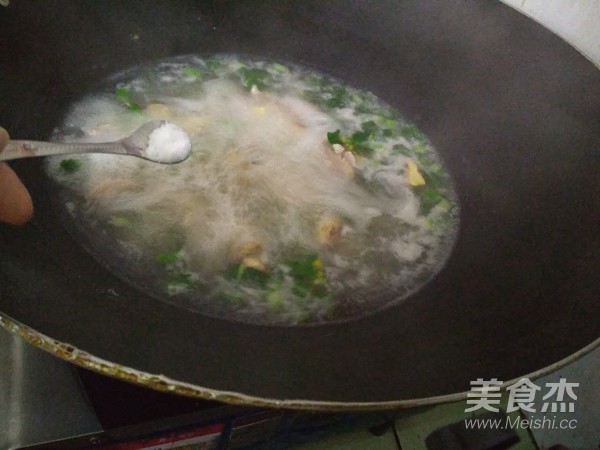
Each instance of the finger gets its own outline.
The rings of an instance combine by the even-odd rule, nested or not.
[[[9,138],[9,136],[7,132],[4,128],[0,127],[0,151],[5,147],[8,142]]]
[[[15,225],[21,225],[29,221],[33,213],[33,206],[30,194],[12,169],[4,163],[0,163],[0,221]]]

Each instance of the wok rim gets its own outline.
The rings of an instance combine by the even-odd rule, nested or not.
[[[453,401],[465,396],[463,390],[467,388],[466,381],[474,377],[471,368],[474,367],[481,371],[482,368],[490,371],[485,375],[491,375],[491,369],[499,371],[502,379],[511,378],[525,370],[534,375],[543,370],[552,370],[552,368],[560,365],[580,354],[580,352],[587,353],[585,350],[596,346],[600,334],[598,333],[598,324],[585,319],[586,327],[581,332],[573,333],[573,325],[583,325],[582,317],[591,317],[582,313],[595,311],[598,305],[595,298],[584,295],[574,297],[575,305],[573,306],[570,300],[566,303],[569,297],[556,295],[552,297],[557,302],[550,304],[544,300],[547,291],[539,292],[539,289],[535,291],[537,295],[513,296],[511,294],[519,294],[521,292],[511,289],[500,289],[498,294],[490,289],[481,291],[483,294],[494,294],[489,297],[493,300],[503,297],[513,302],[509,304],[504,303],[499,308],[496,303],[491,304],[496,309],[485,309],[485,321],[471,324],[468,315],[458,314],[451,309],[453,305],[442,296],[437,303],[441,307],[436,314],[433,314],[434,323],[440,326],[430,333],[426,326],[426,331],[421,331],[421,327],[416,326],[420,323],[429,323],[430,316],[425,314],[427,312],[425,307],[417,307],[415,302],[413,313],[416,312],[419,320],[414,325],[398,329],[392,326],[391,320],[386,320],[383,318],[367,322],[372,325],[379,325],[374,332],[365,335],[365,342],[379,344],[383,338],[400,338],[401,342],[415,343],[417,346],[401,349],[400,356],[408,356],[409,358],[403,360],[396,353],[396,347],[382,346],[378,353],[365,355],[361,360],[370,364],[359,366],[361,370],[357,371],[358,375],[352,375],[352,380],[356,379],[360,382],[357,387],[360,388],[359,399],[364,399],[357,405],[353,394],[349,401],[344,390],[346,386],[336,382],[336,378],[332,376],[325,380],[312,372],[310,364],[299,364],[301,361],[295,355],[283,361],[286,364],[296,371],[288,374],[288,377],[277,377],[264,387],[254,381],[257,379],[251,369],[265,369],[264,364],[255,364],[251,357],[245,357],[244,353],[240,353],[242,363],[246,362],[246,373],[252,373],[252,378],[245,380],[236,371],[229,371],[229,379],[222,374],[223,368],[218,366],[215,369],[207,367],[210,365],[212,356],[216,362],[221,360],[221,354],[216,354],[215,348],[208,346],[209,350],[204,352],[204,358],[197,358],[198,367],[196,370],[203,378],[188,378],[187,374],[181,372],[181,354],[172,353],[179,356],[166,358],[169,361],[177,363],[175,369],[168,368],[155,355],[156,353],[147,355],[145,353],[139,357],[128,350],[116,351],[114,348],[119,346],[115,342],[106,342],[109,345],[105,348],[98,348],[98,344],[90,339],[96,339],[96,335],[86,336],[82,342],[78,335],[77,339],[69,339],[72,330],[78,328],[72,325],[85,326],[90,322],[77,320],[77,317],[70,317],[71,323],[66,323],[64,328],[58,330],[63,330],[58,334],[47,326],[54,324],[55,316],[43,317],[33,322],[27,318],[27,312],[36,315],[34,317],[38,317],[41,311],[53,304],[39,305],[35,303],[40,300],[34,292],[30,295],[32,302],[25,302],[25,298],[17,298],[14,304],[8,304],[10,307],[6,312],[19,320],[11,322],[15,328],[13,332],[22,336],[40,348],[55,354],[65,360],[72,360],[89,356],[90,360],[84,363],[91,365],[104,362],[78,348],[86,348],[95,354],[113,361],[142,369],[143,371],[135,370],[118,372],[120,369],[130,369],[110,362],[108,365],[100,365],[92,370],[111,376],[111,371],[115,373],[115,377],[135,382],[138,377],[148,375],[146,378],[163,383],[154,387],[166,391],[176,392],[179,389],[182,395],[186,395],[186,392],[182,392],[189,386],[186,384],[183,386],[175,385],[170,389],[168,388],[169,383],[164,384],[164,377],[161,378],[159,375],[152,375],[152,373],[168,373],[177,380],[168,380],[175,383],[181,383],[178,380],[191,380],[193,394],[197,394],[196,388],[200,390],[202,395],[218,394],[218,395],[231,393],[235,396],[232,400],[221,396],[220,399],[230,403],[238,403],[244,400],[238,392],[254,392],[256,394],[252,398],[266,398],[266,402],[275,398],[296,398],[296,390],[290,391],[289,386],[298,386],[303,390],[297,397],[322,398],[321,395],[315,395],[313,391],[307,391],[307,389],[316,387],[318,392],[324,392],[328,399],[335,392],[334,401],[316,401],[323,407],[323,405],[330,405],[332,411],[341,404],[340,408],[354,404],[357,408],[369,408],[369,405],[377,405],[369,409],[388,409],[408,402],[433,400],[434,403]],[[327,350],[330,351],[344,350],[343,356],[353,356],[350,351],[346,352],[346,346],[342,346],[346,339],[342,333],[310,333],[310,337],[325,338],[328,345]],[[511,321],[515,316],[510,313],[513,309],[521,311],[521,305],[517,303],[518,299],[525,300],[525,307],[529,307],[529,314],[521,315],[523,319],[515,322],[519,333],[514,332],[515,327],[502,327],[496,322],[496,314],[491,313],[498,313],[499,317],[505,320],[510,315]],[[513,59],[508,60],[502,56],[512,55],[517,56],[516,62],[529,63],[526,52],[510,52],[500,54],[501,58],[494,58],[492,62],[500,64],[504,61],[509,69],[507,69],[509,75],[518,75],[509,70],[512,67]],[[534,336],[532,330],[539,330],[542,325],[545,332],[551,331],[550,339],[544,345],[541,353],[535,340],[532,345],[529,345],[532,338],[539,338],[539,336]],[[192,345],[181,345],[182,343],[166,344],[158,348],[161,351],[160,356],[168,355],[169,350],[191,350],[196,351],[196,348]],[[539,304],[543,310],[548,306],[555,314],[558,310],[566,314],[551,321],[547,317],[538,318],[539,309],[533,310],[532,307]],[[120,332],[134,344],[145,337],[135,330],[118,328],[117,331],[111,330],[112,335]],[[283,336],[287,341],[288,337],[293,349],[305,350],[304,349],[312,350],[293,333]],[[229,342],[241,341],[246,336],[246,329],[235,330],[235,331],[242,331],[229,339],[217,339],[217,344],[225,345],[228,350]],[[533,36],[536,43],[540,38],[541,42],[546,42],[542,32],[536,34],[527,30],[534,29],[530,25],[529,28],[525,28],[524,19],[520,19],[523,31],[520,36]],[[560,41],[564,47],[569,47],[573,54],[576,53],[581,60],[589,60],[584,54],[572,45],[570,45],[563,39],[550,32],[556,42]],[[390,395],[382,390],[389,382],[389,375],[397,374],[402,375],[401,382],[394,381],[393,391],[395,394]],[[96,317],[91,317],[94,325],[91,328],[103,333],[106,329],[107,318],[102,315],[99,318],[104,320],[96,320]],[[472,311],[479,310],[480,302],[476,301],[475,295],[465,295],[467,303],[462,302]],[[508,275],[508,269],[497,271],[498,277],[484,276],[482,280],[509,280],[513,277]],[[576,284],[554,284],[565,294],[577,294]],[[379,368],[379,383],[365,383],[365,380],[372,380],[371,374],[366,372],[372,367]],[[275,358],[279,357],[276,353],[273,360],[269,359],[265,368],[272,371],[280,366],[274,366],[279,363]],[[472,200],[472,206],[479,206],[480,200],[490,198],[485,192],[482,195],[475,195]],[[316,403],[313,400],[308,405],[295,406],[283,404],[277,400],[277,403],[281,407],[287,406],[294,409],[307,409]],[[21,321],[34,327],[43,333],[34,332],[33,334],[27,335],[27,326],[19,328]],[[177,326],[162,325],[163,322],[157,320],[158,324],[161,324],[161,331],[178,331]],[[437,129],[439,132],[453,129],[452,127],[458,124],[453,121],[444,123],[447,127],[441,127]],[[525,128],[520,128],[524,140],[514,141],[518,143],[524,142],[526,145],[530,139],[525,139],[530,133]],[[353,366],[355,359],[346,361],[344,358],[341,365],[332,367],[338,371],[351,363]],[[529,246],[535,251],[544,242],[544,238],[532,240],[535,242]],[[435,337],[452,330],[452,335],[438,344],[438,340]],[[573,272],[575,281],[580,280],[579,276],[587,276],[587,269]],[[506,234],[505,237],[497,240],[498,243],[512,244],[511,235]],[[311,361],[326,362],[327,354],[320,353]],[[427,344],[432,344],[433,356],[437,356],[438,360],[427,356]],[[508,219],[521,216],[513,213],[516,211],[506,208]],[[409,109],[418,112],[421,111],[421,103],[413,104]],[[412,399],[420,395],[422,398],[417,398],[413,400],[397,400],[388,403],[389,398],[407,398]],[[525,68],[533,67],[526,74],[537,74],[536,66],[524,65]],[[96,301],[105,300],[104,291],[99,290]],[[533,286],[535,289],[543,285],[523,282],[519,286]],[[453,313],[448,315],[448,318],[457,318],[457,321],[444,321],[447,318],[439,312]],[[503,116],[503,117],[513,117],[511,110],[508,109],[509,102],[504,105],[505,109],[501,109],[500,112],[510,111],[510,116]],[[525,108],[525,111],[540,111],[534,102],[530,108]],[[141,308],[127,309],[119,309],[120,312],[125,311],[128,315]],[[468,101],[467,104],[477,106],[478,104],[486,102],[477,100]],[[447,380],[452,382],[451,376],[455,376],[457,381],[449,389]],[[211,386],[220,388],[221,390],[207,389],[195,384]],[[352,335],[349,341],[358,343],[359,335]],[[457,31],[453,28],[458,22],[450,22],[450,28],[447,29],[451,32]],[[191,335],[200,341],[205,336],[199,333]],[[186,332],[176,333],[176,335],[185,338],[191,334]],[[413,362],[410,358],[420,349],[420,355]],[[3,318],[0,311],[0,326],[3,321],[11,321],[10,317]],[[479,143],[488,144],[484,138],[487,136],[488,141],[493,135],[485,135]],[[565,75],[563,78],[569,82],[578,78]],[[278,350],[280,345],[267,345],[266,348]],[[77,301],[89,295],[82,290]],[[257,342],[271,344],[259,335]],[[595,258],[595,254],[587,252],[582,256]],[[490,41],[492,43],[501,38],[502,35],[497,39],[494,36],[489,36]],[[520,230],[515,224],[522,224],[523,222],[514,222],[512,230]],[[568,132],[558,133],[558,138],[568,136]],[[522,253],[507,251],[507,254],[519,256]],[[420,393],[415,396],[415,390],[407,388],[416,386]],[[12,297],[10,288],[6,290],[8,300]],[[501,97],[502,100],[513,101],[511,96]],[[193,324],[200,323],[201,324],[206,323],[198,318],[198,320],[193,320]],[[68,344],[68,342],[75,342],[80,347],[76,348]],[[422,86],[411,78],[409,80],[417,87]],[[545,272],[538,273],[539,276],[537,279],[544,279]],[[573,61],[575,68],[583,64],[581,62]],[[156,313],[150,313],[150,319],[157,319]],[[62,340],[61,342],[49,338],[47,336],[54,336]],[[445,372],[439,370],[439,366],[452,370]],[[600,188],[600,185],[590,183],[591,188]],[[110,356],[115,350],[117,355],[119,355],[119,359]],[[533,91],[543,95],[542,86],[539,89]],[[567,191],[559,189],[556,192],[566,195]],[[570,58],[565,59],[567,62],[576,58],[569,53]],[[487,115],[487,123],[491,122],[493,116]],[[497,335],[489,334],[490,329],[497,331]],[[373,392],[377,395],[374,402],[371,401]],[[365,333],[371,330],[368,328],[358,330]],[[206,373],[214,380],[210,381],[205,378]],[[516,119],[520,117],[517,114],[511,123],[517,123]],[[517,161],[530,162],[526,157]],[[465,34],[461,31],[455,35],[459,37]],[[59,307],[66,308],[68,304],[59,304]],[[538,217],[533,213],[530,218],[533,220]],[[502,366],[500,364],[504,358],[507,364]],[[486,275],[482,268],[477,273]],[[506,10],[515,10],[505,4]],[[479,74],[477,70],[472,71],[473,76]],[[517,242],[527,242],[524,239],[516,239]],[[211,322],[210,325],[210,330],[216,329]],[[226,363],[230,360],[227,357],[222,357]],[[331,390],[323,388],[328,387],[328,383],[331,383]],[[5,302],[0,293],[0,303]],[[539,198],[539,191],[532,192]],[[527,263],[518,267],[528,268]],[[458,61],[461,61],[460,55],[455,55]],[[430,130],[426,130],[429,137],[432,136]],[[344,328],[336,329],[336,331],[346,331]],[[597,75],[597,66],[592,65]],[[551,217],[540,213],[540,217]],[[494,325],[484,329],[483,325]],[[467,339],[470,335],[478,339]],[[409,58],[408,61],[422,61]],[[411,364],[404,364],[404,361],[411,361]],[[273,386],[280,389],[273,392]],[[520,16],[523,15],[515,11],[513,13]],[[538,140],[532,138],[531,142],[538,142]],[[63,324],[63,316],[58,323]],[[579,88],[576,93],[583,94]],[[241,382],[246,382],[243,386],[238,385]],[[539,105],[546,105],[546,102],[541,102]],[[468,367],[472,373],[466,373]],[[455,139],[459,144],[462,139]],[[558,146],[551,147],[558,151]],[[35,248],[31,255],[36,255]],[[592,285],[595,292],[597,285]],[[565,331],[571,336],[564,336]],[[520,338],[515,343],[514,337]],[[487,93],[485,90],[480,90],[483,94]],[[550,232],[549,237],[556,236]],[[514,148],[512,155],[517,154]],[[562,250],[566,251],[566,247],[563,245]],[[545,253],[542,256],[553,256]],[[274,337],[280,334],[273,332]],[[486,84],[480,87],[483,89],[487,86]],[[468,88],[469,86],[461,85],[463,88]],[[536,97],[538,101],[544,97]],[[475,181],[469,185],[477,185]],[[525,206],[529,206],[525,202],[521,202]],[[424,337],[424,340],[418,340],[420,337]],[[522,355],[525,359],[516,357]],[[425,107],[428,105],[426,100],[424,104]],[[481,56],[481,52],[474,54]],[[570,226],[573,224],[570,222],[566,224]],[[452,346],[452,342],[459,345]],[[431,376],[421,377],[423,374]],[[238,392],[229,392],[228,390],[238,391]],[[334,44],[331,49],[337,48]],[[261,389],[256,392],[257,386]],[[288,403],[294,400],[285,400]],[[482,8],[484,12],[488,7]],[[480,98],[487,99],[485,95]],[[559,117],[559,115],[552,116],[554,118]],[[41,346],[52,347],[48,349]],[[277,26],[272,29],[277,31]],[[589,330],[595,330],[591,333],[588,332]],[[444,359],[439,359],[440,354]],[[553,50],[553,46],[547,46]],[[542,55],[550,54],[550,51]],[[487,58],[484,62],[490,62]],[[309,62],[302,60],[304,64]],[[468,89],[462,89],[469,93]],[[502,192],[499,192],[500,200]],[[505,217],[505,215],[499,215],[499,217]],[[269,388],[264,392],[263,388]],[[549,342],[554,345],[548,346]],[[534,23],[529,19],[526,21]],[[481,67],[478,64],[475,68]],[[527,124],[528,120],[522,123]],[[84,315],[84,318],[91,318]],[[560,360],[557,364],[554,361]],[[341,394],[341,401],[338,395]],[[491,22],[496,25],[496,21]],[[502,214],[504,210],[499,210]],[[479,285],[475,284],[475,289]],[[118,321],[118,325],[123,325]],[[588,74],[589,71],[582,74]],[[452,97],[449,97],[449,100],[452,100]],[[506,247],[512,249],[512,246]],[[498,340],[504,337],[504,340]],[[500,342],[500,348],[497,343]],[[451,358],[453,355],[456,359]],[[484,33],[484,37],[488,35]],[[545,369],[537,369],[543,367]],[[141,385],[145,383],[137,383]],[[485,233],[482,233],[483,238]],[[380,357],[385,357],[385,360]],[[558,157],[558,153],[555,156]],[[552,271],[549,272],[552,275]]]
[[[254,407],[266,407],[280,409],[328,412],[361,412],[403,409],[456,402],[467,399],[470,390],[441,395],[411,399],[362,402],[353,402],[300,399],[277,399],[245,394],[241,392],[213,389],[173,379],[164,375],[154,374],[105,360],[65,342],[54,339],[27,326],[0,312],[0,326],[10,333],[21,338],[28,343],[66,362],[111,378],[160,392],[173,394],[185,397],[219,402],[234,405]],[[547,366],[504,382],[499,387],[503,391],[523,378],[534,380],[550,374],[580,359],[600,347],[600,336],[592,342],[568,356]]]

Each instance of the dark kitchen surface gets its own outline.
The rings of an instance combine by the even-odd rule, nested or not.
[[[183,397],[151,390],[146,388],[107,377],[78,367],[77,372],[91,404],[103,428],[109,429],[159,420],[175,416],[195,413],[199,411],[226,407],[221,403]],[[236,410],[232,407],[231,412]]]

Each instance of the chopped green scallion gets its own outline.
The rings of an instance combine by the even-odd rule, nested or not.
[[[71,159],[65,159],[60,162],[60,166],[63,171],[69,174],[75,173],[75,172],[79,170],[81,166],[81,162],[79,160]]]

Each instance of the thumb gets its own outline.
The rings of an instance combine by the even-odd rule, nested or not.
[[[31,217],[33,213],[32,198],[25,187],[11,168],[4,163],[0,163],[0,221],[15,225],[20,225],[26,223]],[[8,141],[8,133],[2,128],[0,128],[0,150],[4,147]]]

